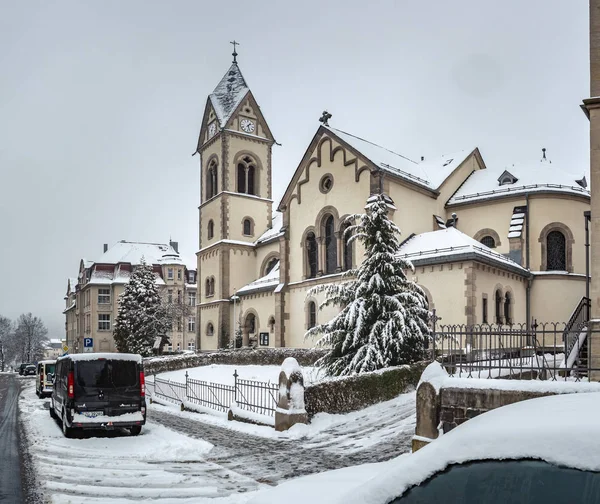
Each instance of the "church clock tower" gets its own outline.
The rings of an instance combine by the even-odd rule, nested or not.
[[[213,349],[226,347],[233,338],[234,327],[232,298],[235,289],[242,286],[246,276],[249,283],[254,279],[254,241],[271,226],[272,202],[271,150],[275,141],[263,115],[238,66],[234,48],[232,65],[207,99],[196,152],[200,154],[200,170],[201,174],[199,220],[199,251],[197,255],[198,286],[197,329],[199,349]]]

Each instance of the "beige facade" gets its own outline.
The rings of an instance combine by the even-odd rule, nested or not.
[[[178,253],[176,243],[164,244],[142,243],[121,241],[111,248],[105,247],[103,255],[95,262],[81,260],[78,279],[69,279],[66,300],[66,342],[70,353],[81,353],[85,351],[104,352],[117,352],[113,337],[114,322],[119,309],[119,297],[123,292],[133,269],[141,263],[142,258],[152,266],[163,301],[175,315],[172,328],[168,336],[171,344],[163,350],[170,351],[195,351],[197,347],[196,329],[196,271],[184,264]],[[91,339],[92,345],[86,348],[83,341]]]
[[[201,171],[200,248],[197,257],[199,303],[198,310],[200,349],[215,349],[230,344],[238,328],[244,345],[306,347],[315,343],[303,337],[310,325],[331,320],[337,309],[314,310],[323,300],[308,293],[312,286],[341,281],[343,271],[359,264],[364,252],[359,242],[347,247],[343,233],[345,216],[362,212],[369,195],[382,192],[390,197],[394,207],[390,215],[402,231],[403,246],[401,252],[415,264],[415,271],[407,274],[424,288],[431,307],[444,324],[518,324],[555,320],[565,322],[586,291],[584,212],[590,208],[590,195],[581,166],[562,170],[543,157],[507,168],[487,166],[477,148],[418,162],[325,124],[318,128],[274,213],[271,197],[271,149],[274,139],[235,62],[207,101],[198,144]]]

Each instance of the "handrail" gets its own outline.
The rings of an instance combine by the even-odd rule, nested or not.
[[[579,334],[588,320],[588,317],[590,305],[590,299],[584,296],[580,301],[572,313],[570,318],[565,327],[563,334],[563,338],[565,345],[565,362],[568,357],[579,340],[578,339]]]

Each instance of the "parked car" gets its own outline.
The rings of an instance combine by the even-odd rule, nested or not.
[[[35,375],[36,373],[36,369],[37,369],[35,364],[30,364],[26,366],[25,367],[22,373],[23,376],[31,375]]]
[[[36,381],[36,394],[41,398],[48,396],[52,393],[56,360],[46,360],[38,362],[37,366]]]
[[[32,363],[21,363],[18,369],[19,375],[23,375],[26,367],[32,365]]]
[[[145,382],[141,356],[134,354],[104,353],[71,354],[60,358],[56,361],[56,369],[50,407],[50,416],[61,421],[63,433],[67,437],[71,437],[76,429],[106,429],[127,428],[132,435],[139,435],[146,419]]]
[[[596,504],[600,499],[600,392],[583,393],[585,384],[581,384],[582,393],[564,394],[524,401],[490,411],[467,421],[413,454],[404,454],[387,462],[360,465],[298,478],[259,493],[247,504],[306,504],[385,504],[443,503],[448,504],[538,504],[561,503]]]

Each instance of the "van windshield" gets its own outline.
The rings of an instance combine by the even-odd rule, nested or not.
[[[54,374],[55,370],[55,364],[46,364],[45,368],[46,370],[46,374]]]
[[[137,363],[133,361],[115,360],[96,360],[94,361],[81,361],[76,363],[77,384],[81,387],[108,388],[117,388],[134,386],[138,384],[137,367]]]

